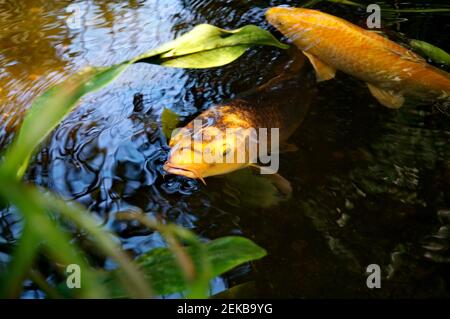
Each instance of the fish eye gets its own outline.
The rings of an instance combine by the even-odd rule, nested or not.
[[[229,152],[230,154],[231,148],[226,145],[224,145],[223,156],[227,155]]]

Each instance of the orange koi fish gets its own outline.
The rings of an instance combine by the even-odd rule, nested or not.
[[[441,99],[450,100],[450,74],[428,64],[425,59],[404,47],[376,33],[366,30],[338,17],[315,10],[298,8],[276,7],[269,9],[266,13],[266,17],[270,23],[286,36],[308,57],[316,72],[318,82],[334,78],[337,69],[365,82],[373,96],[383,105],[392,108],[399,108],[404,104],[406,96],[424,100],[434,100]]]

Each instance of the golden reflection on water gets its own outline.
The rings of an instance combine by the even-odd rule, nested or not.
[[[177,6],[177,1],[149,1],[145,2],[136,0],[118,1],[87,0],[83,1],[9,0],[0,0],[0,147],[4,146],[6,139],[20,123],[23,114],[33,99],[47,88],[73,72],[87,65],[107,65],[125,60],[172,38],[170,16],[183,10]]]

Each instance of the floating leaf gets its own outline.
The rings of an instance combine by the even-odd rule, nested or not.
[[[420,53],[430,58],[437,63],[445,64],[446,65],[450,65],[450,54],[443,50],[427,42],[413,39],[408,43],[412,46],[411,47],[418,51]]]
[[[288,46],[279,42],[267,31],[253,25],[249,25],[239,29],[228,31],[206,24],[202,24],[177,39],[123,63],[104,68],[87,68],[73,75],[63,82],[49,89],[36,99],[30,109],[15,140],[5,156],[4,165],[0,168],[4,173],[19,179],[23,176],[34,150],[58,124],[73,108],[83,96],[104,87],[125,71],[130,64],[140,62],[145,62],[173,67],[194,68],[201,68],[221,66],[231,62],[238,58],[252,45],[269,45],[287,50]]]
[[[139,257],[137,261],[156,294],[161,295],[184,292],[187,288],[187,284],[183,275],[173,255],[169,249],[163,248],[157,248]],[[264,257],[266,255],[266,251],[248,239],[241,237],[231,236],[214,240],[205,244],[207,257],[212,267],[209,280],[226,272],[244,263]],[[107,275],[107,283],[117,298],[126,297],[125,293],[118,287],[114,278],[113,273]],[[193,247],[187,247],[186,250],[191,257],[195,265],[199,264],[198,253]]]
[[[255,45],[263,45],[274,46],[283,49],[288,49],[289,46],[281,43],[269,32],[254,25],[248,25],[239,29],[233,30],[226,30],[207,24],[203,24],[196,27],[190,32],[176,40],[171,50],[162,54],[161,53],[161,58],[171,58],[183,56],[190,54],[223,48],[244,45],[249,47]]]
[[[222,66],[230,63],[238,58],[245,53],[249,46],[245,45],[236,46],[228,47],[212,50],[191,54],[174,59],[162,60],[161,65],[170,67],[183,68],[188,68],[193,66],[194,64],[196,68],[209,68],[213,67]]]

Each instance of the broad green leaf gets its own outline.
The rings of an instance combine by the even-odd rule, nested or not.
[[[450,54],[443,50],[427,42],[413,39],[408,43],[412,46],[411,47],[418,51],[422,54],[430,58],[437,63],[441,63],[443,64],[450,65]]]
[[[167,108],[165,108],[162,113],[161,116],[161,122],[162,130],[165,136],[169,139],[171,136],[172,131],[176,128],[180,120],[178,114]]]
[[[73,75],[63,82],[49,89],[35,100],[25,118],[17,137],[7,152],[3,164],[0,169],[6,175],[19,179],[23,176],[33,152],[45,138],[75,106],[82,96],[104,87],[120,75],[131,63],[146,62],[172,67],[195,68],[217,67],[231,62],[238,58],[252,45],[267,45],[287,49],[287,45],[281,43],[268,32],[252,24],[239,29],[228,31],[206,24],[202,24],[177,39],[123,63],[104,68],[97,68],[89,67]]]
[[[195,68],[208,68],[222,66],[231,63],[245,53],[245,51],[251,46],[243,45],[234,46],[221,48],[187,55],[174,59],[163,60],[161,63],[162,66],[174,67],[179,68],[187,68],[191,67],[195,65]]]
[[[266,255],[266,251],[248,239],[242,237],[233,236],[216,239],[205,244],[207,257],[212,267],[209,280],[226,272],[244,263],[264,257]],[[152,285],[154,292],[159,295],[165,295],[175,293],[183,293],[187,288],[187,284],[179,267],[172,253],[167,248],[157,248],[139,257],[137,261],[148,280]],[[114,293],[116,298],[126,297],[123,291],[118,287],[112,274],[108,274],[107,284]],[[191,257],[195,265],[199,265],[198,255],[198,251],[192,247],[187,247],[186,250]]]
[[[236,30],[226,30],[207,24],[203,24],[196,27],[190,32],[176,41],[175,46],[168,52],[161,54],[161,58],[172,58],[200,52],[229,47],[245,45],[245,46],[260,45],[265,45],[274,46],[283,49],[289,48],[289,46],[281,43],[269,32],[254,25],[248,25]]]

